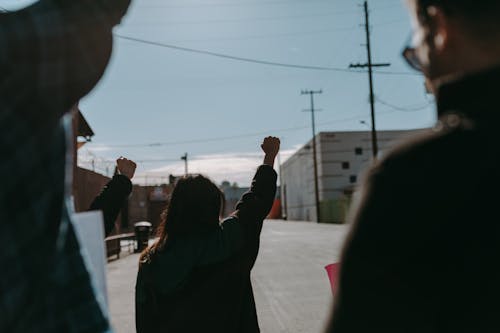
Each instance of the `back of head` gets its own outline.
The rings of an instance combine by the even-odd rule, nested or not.
[[[496,37],[500,35],[500,1],[496,0],[411,0],[416,2],[422,13],[427,7],[434,6],[442,8],[447,15],[455,17],[463,23],[465,30],[469,30],[474,34],[476,38],[488,40],[492,40],[492,37]]]
[[[42,3],[51,3],[55,5],[63,11],[72,8],[81,9],[83,15],[93,12],[95,14],[99,14],[98,16],[100,23],[112,27],[120,23],[123,17],[126,13],[131,2],[131,0],[80,0],[76,1],[54,0],[41,0]]]
[[[146,249],[141,258],[141,262],[149,261],[154,254],[165,246],[167,242],[180,238],[192,235],[197,235],[209,232],[219,227],[220,217],[223,209],[224,201],[224,196],[222,192],[214,183],[204,176],[198,175],[181,178],[176,184],[171,196],[169,204],[163,215],[162,221],[158,228],[157,233],[159,239],[150,248]]]
[[[178,181],[172,194],[165,218],[165,229],[170,237],[175,237],[192,234],[201,233],[211,230],[219,225],[223,196],[219,188],[207,178],[200,175],[182,178]]]
[[[128,8],[130,4],[131,0],[115,0],[111,1],[107,0],[95,1],[95,0],[91,2],[93,2],[101,7],[104,13],[106,14],[111,25],[114,26],[120,23]]]

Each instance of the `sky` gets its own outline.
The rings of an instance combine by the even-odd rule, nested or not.
[[[309,97],[301,95],[301,90],[307,89],[324,91],[315,97],[317,131],[367,130],[370,123],[368,74],[346,71],[350,63],[367,63],[362,1],[344,0],[143,0],[133,2],[127,15],[115,32],[114,51],[105,76],[91,93],[80,101],[80,108],[96,134],[79,152],[79,164],[105,174],[113,171],[113,160],[122,155],[139,162],[135,182],[149,184],[166,181],[169,174],[184,174],[184,162],[179,158],[188,152],[188,172],[206,174],[219,184],[223,179],[247,186],[263,156],[259,145],[265,135],[279,136],[282,142],[281,163],[312,137],[310,113],[302,111],[310,107]],[[405,65],[400,55],[411,30],[408,16],[402,0],[370,0],[369,4],[373,61],[392,64],[374,76],[376,102],[376,125],[379,130],[423,128],[434,124],[436,117],[431,98],[426,96],[422,78]],[[263,61],[298,65],[337,68],[345,71],[304,69],[252,63],[160,46],[156,43]],[[0,7],[12,10],[33,2],[28,0],[0,0]],[[140,39],[153,44],[134,41],[126,38]]]

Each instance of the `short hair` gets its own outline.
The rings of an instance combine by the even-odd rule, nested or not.
[[[468,25],[474,30],[486,38],[493,35],[497,36],[500,31],[500,0],[415,0],[421,13],[424,18],[426,17],[426,9],[431,6],[435,6],[443,9],[446,14],[452,16],[456,16],[463,20]]]

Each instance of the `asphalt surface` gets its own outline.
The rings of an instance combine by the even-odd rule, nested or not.
[[[298,222],[266,221],[261,237],[261,246],[259,256],[252,273],[252,278],[260,327],[263,333],[279,333],[283,332],[298,333],[306,333],[322,332],[327,320],[332,302],[331,290],[324,266],[338,261],[341,247],[347,231],[346,226]],[[116,333],[135,333],[134,298],[134,290],[138,259],[138,255],[134,254],[125,256],[108,264],[108,288],[111,320]]]

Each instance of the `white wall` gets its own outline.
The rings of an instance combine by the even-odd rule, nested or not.
[[[354,191],[362,179],[362,174],[370,165],[372,158],[371,132],[366,131],[362,132],[323,132],[318,134],[316,139],[317,145],[319,202],[335,202],[342,207],[348,201],[350,194],[345,194]],[[315,205],[314,188],[314,177],[312,151],[312,140],[303,147],[282,164],[282,170],[283,192],[286,188],[286,193],[282,193],[283,205],[289,220],[298,220],[317,221]],[[380,157],[402,139],[409,137],[422,130],[414,130],[412,131],[385,131],[377,132]],[[348,169],[342,169],[343,161],[349,164]],[[362,154],[358,155],[355,152],[357,147],[362,149]],[[356,177],[355,181],[351,182],[351,176]],[[343,217],[344,213],[334,213]],[[334,209],[343,211],[343,208]]]

